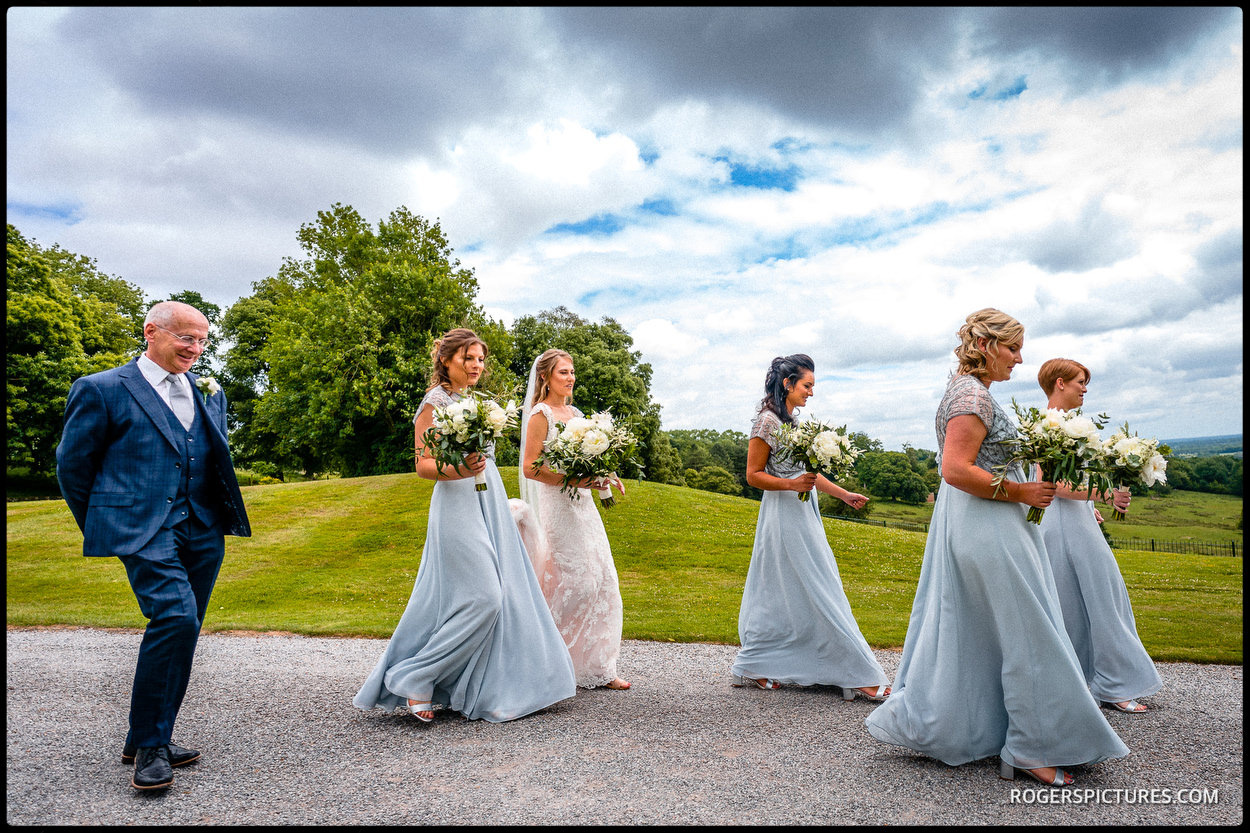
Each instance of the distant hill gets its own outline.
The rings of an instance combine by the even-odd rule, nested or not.
[[[1242,454],[1242,434],[1213,436],[1163,440],[1171,449],[1172,455],[1181,457],[1198,456],[1232,455],[1240,458]]]

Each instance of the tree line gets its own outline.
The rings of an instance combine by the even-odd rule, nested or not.
[[[211,342],[194,369],[217,378],[228,398],[231,441],[237,466],[277,479],[335,472],[347,477],[411,471],[413,463],[412,417],[428,385],[432,341],[454,326],[473,328],[489,345],[488,375],[480,386],[493,396],[521,398],[531,363],[545,348],[558,347],[573,355],[578,377],[573,404],[587,414],[606,409],[632,425],[639,436],[645,479],[758,499],[760,493],[745,483],[747,436],[739,431],[661,430],[660,406],[650,398],[651,366],[643,361],[628,332],[610,316],[593,323],[562,306],[518,317],[510,327],[489,317],[476,302],[478,284],[472,270],[461,265],[440,227],[401,206],[374,226],[349,205],[334,204],[296,232],[302,256],[285,258],[277,270],[224,310],[192,290],[149,299],[138,286],[100,271],[94,259],[27,239],[11,224],[7,225],[6,340],[7,465],[45,476],[54,472],[66,396],[74,378],[124,363],[143,351],[142,324],[148,308],[158,300],[179,300],[199,308],[209,320]],[[878,440],[855,433],[861,453],[850,488],[881,498],[922,504],[939,482],[934,452],[904,446],[903,452],[885,451]],[[1229,457],[1173,459],[1169,464],[1169,487],[1241,495],[1241,460]],[[518,433],[501,441],[496,454],[500,465],[516,465]],[[834,499],[821,503],[828,514],[863,514]]]
[[[349,205],[335,203],[296,233],[303,256],[285,258],[274,274],[252,284],[252,292],[223,310],[192,291],[151,299],[126,280],[102,273],[93,259],[28,240],[10,223],[7,228],[6,416],[8,464],[40,475],[53,473],[67,392],[74,378],[124,363],[144,350],[142,328],[147,309],[157,300],[178,300],[197,306],[209,319],[211,344],[193,370],[216,377],[226,393],[231,442],[237,466],[279,479],[335,472],[347,477],[411,471],[413,464],[412,417],[429,384],[432,341],[453,327],[472,327],[489,346],[488,374],[481,387],[492,396],[521,398],[533,358],[551,346],[569,351],[579,370],[573,403],[586,413],[608,410],[634,427],[639,436],[645,477],[662,482],[681,482],[678,458],[660,427],[660,407],[650,399],[651,370],[620,323],[608,317],[593,323],[561,307],[519,317],[510,328],[488,316],[476,302],[478,285],[471,269],[463,268],[439,226],[401,207],[373,226]],[[497,449],[500,464],[516,463],[518,435],[506,438]]]

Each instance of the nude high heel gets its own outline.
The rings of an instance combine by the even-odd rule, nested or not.
[[[1022,772],[1044,785],[1054,787],[1066,787],[1071,786],[1075,783],[1072,775],[1062,768],[1055,767],[1055,778],[1053,782],[1046,782],[1030,769],[1017,768],[1000,759],[1000,766],[999,777],[1005,780],[1014,780],[1016,772]]]

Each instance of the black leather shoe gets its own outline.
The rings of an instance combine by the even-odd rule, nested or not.
[[[144,747],[136,750],[134,773],[132,777],[132,787],[142,790],[168,788],[173,782],[173,775],[166,746],[158,747]]]
[[[172,742],[166,745],[170,767],[178,767],[196,761],[201,757],[201,752],[197,750],[184,748]],[[135,747],[127,745],[123,748],[121,760],[126,764],[133,764],[135,760]]]

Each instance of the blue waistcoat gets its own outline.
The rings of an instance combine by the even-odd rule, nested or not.
[[[172,508],[161,527],[169,528],[186,519],[190,515],[206,526],[214,526],[218,521],[218,514],[214,507],[216,502],[212,498],[213,491],[210,485],[211,464],[210,456],[213,452],[205,423],[197,409],[190,429],[185,429],[170,408],[167,416],[176,435],[185,439],[185,443],[180,445],[181,461],[175,464],[181,473],[176,494],[166,498]]]

